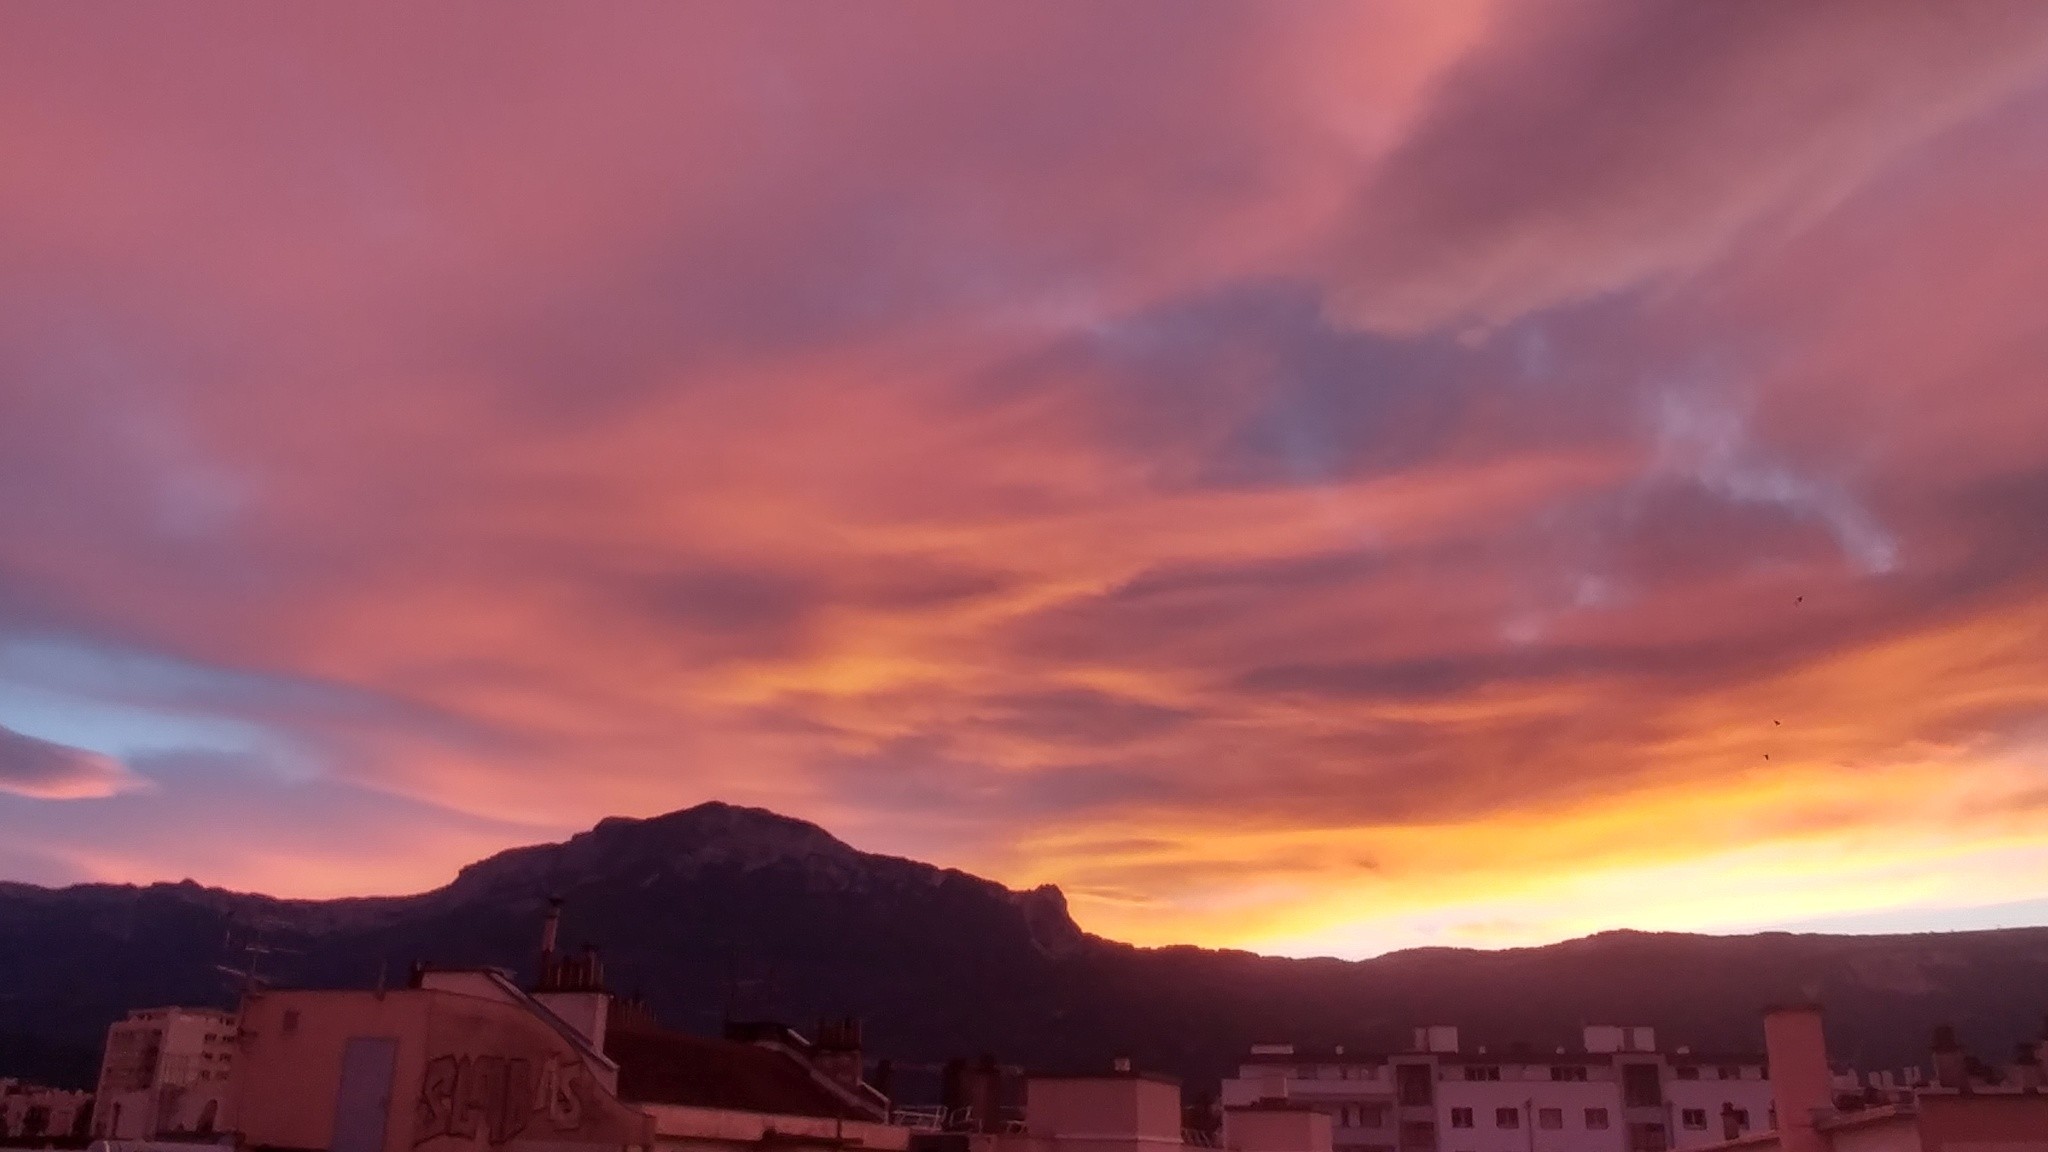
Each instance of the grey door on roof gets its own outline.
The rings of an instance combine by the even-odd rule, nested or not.
[[[395,1072],[397,1039],[388,1037],[356,1037],[346,1041],[329,1152],[383,1152]]]

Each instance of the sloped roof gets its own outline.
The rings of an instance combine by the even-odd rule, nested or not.
[[[817,1080],[799,1061],[781,1051],[755,1044],[692,1035],[642,1026],[612,1029],[606,1037],[605,1053],[619,1065],[619,1098],[632,1103],[667,1104],[786,1115],[859,1120],[873,1119]]]

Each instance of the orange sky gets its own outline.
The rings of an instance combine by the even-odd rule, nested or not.
[[[1438,5],[1102,5],[539,9],[447,5],[380,15],[227,4],[199,16],[52,4],[0,12],[0,722],[0,879],[180,879],[304,896],[422,890],[488,851],[717,798],[815,819],[857,845],[1064,890],[1084,927],[1122,939],[1360,955],[1418,943],[1505,946],[1608,928],[1935,927],[2048,920],[2048,215],[2048,8],[2034,3],[1687,6],[1479,1]]]

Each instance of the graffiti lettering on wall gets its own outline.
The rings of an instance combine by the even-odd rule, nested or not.
[[[495,1147],[541,1125],[555,1133],[571,1133],[581,1126],[585,1117],[587,1072],[580,1060],[551,1054],[535,1069],[533,1062],[523,1058],[482,1055],[443,1055],[428,1061],[416,1110],[415,1146],[438,1137],[483,1141]]]

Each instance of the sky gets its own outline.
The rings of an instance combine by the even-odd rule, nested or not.
[[[1063,891],[1082,926],[1113,938],[1358,957],[1416,944],[1518,946],[1608,929],[1905,931],[2048,922],[2048,155],[2048,4],[2012,3],[1111,3],[212,6],[9,5],[0,15],[0,878],[46,884],[182,879],[298,897],[425,891],[488,852],[716,799],[813,819],[857,846]]]

